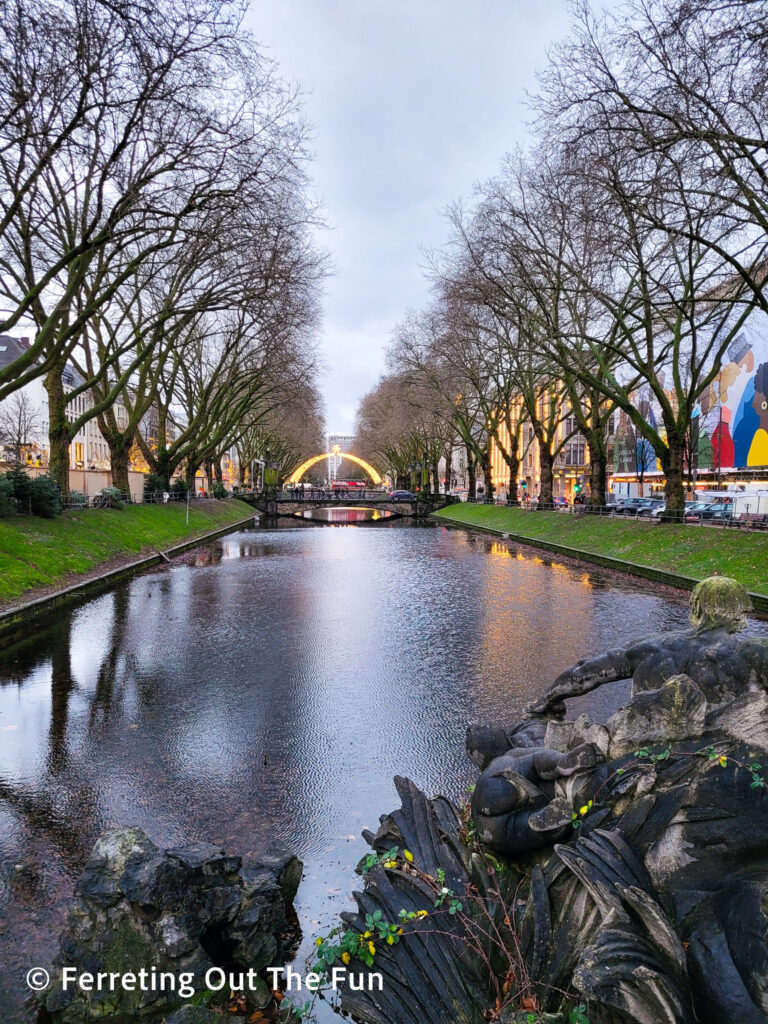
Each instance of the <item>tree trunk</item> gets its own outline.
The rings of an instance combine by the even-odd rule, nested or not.
[[[156,454],[153,453],[154,471],[163,481],[163,485],[166,490],[170,489],[170,482],[173,472],[176,467],[171,465],[171,460],[168,449],[167,438],[167,411],[161,407],[158,411],[158,426],[157,449]],[[152,469],[153,463],[149,462]]]
[[[590,492],[589,507],[598,508],[605,504],[607,491],[607,453],[604,434],[601,430],[588,433],[587,440],[590,456]]]
[[[118,441],[112,436],[108,436],[107,441],[109,447],[113,486],[119,489],[122,493],[130,495],[130,487],[128,474],[129,470],[129,458],[130,442],[123,437]]]
[[[170,480],[172,473],[169,456],[166,449],[158,450],[155,466],[156,475],[162,478],[164,489],[170,490]]]
[[[185,479],[188,489],[194,493],[195,489],[195,478],[199,464],[195,463],[192,459],[188,457],[185,472]]]
[[[663,518],[666,521],[682,522],[685,504],[685,489],[684,485],[685,469],[685,444],[668,435],[666,453],[659,455],[665,475],[665,488],[666,506]]]
[[[490,444],[483,450],[482,461],[482,465],[484,480],[484,500],[492,503],[494,491],[492,480],[491,457]]]
[[[539,446],[539,453],[541,476],[539,495],[539,506],[550,507],[553,503],[553,475],[554,457],[546,444],[542,444],[540,439]]]
[[[64,364],[58,360],[44,378],[44,386],[48,395],[49,413],[49,472],[61,489],[62,498],[67,498],[70,492],[69,483],[70,451],[70,425],[66,416],[66,399],[62,379]]]
[[[215,477],[216,481],[223,484],[223,472],[220,459],[215,460],[213,465]]]
[[[509,479],[507,495],[507,499],[508,503],[517,503],[519,499],[518,496],[518,481],[521,461],[517,454],[517,448],[515,445],[515,453],[510,455],[506,460],[509,468]]]
[[[467,447],[467,463],[468,485],[468,498],[472,499],[476,499],[476,485],[477,487],[474,456]]]

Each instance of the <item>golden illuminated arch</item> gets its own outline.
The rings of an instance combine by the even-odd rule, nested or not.
[[[348,459],[354,462],[364,469],[371,479],[374,484],[378,485],[382,483],[382,478],[375,468],[364,460],[354,455],[348,453],[344,453],[338,450],[336,445],[333,451],[321,454],[313,457],[307,460],[294,471],[287,481],[289,483],[298,483],[302,477],[311,467],[319,462],[332,456],[336,455],[344,459]]]

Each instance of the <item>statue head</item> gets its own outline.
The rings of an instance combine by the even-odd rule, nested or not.
[[[722,576],[712,576],[700,582],[693,590],[690,608],[690,623],[696,630],[703,630],[724,627],[730,632],[738,632],[746,626],[746,615],[753,608],[747,590],[734,579]]]

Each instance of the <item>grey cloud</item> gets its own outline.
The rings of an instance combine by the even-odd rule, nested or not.
[[[567,33],[567,0],[475,0],[253,0],[248,22],[255,35],[279,63],[284,76],[303,86],[307,115],[315,126],[313,180],[333,230],[321,234],[320,242],[332,252],[339,272],[327,285],[322,345],[329,370],[323,383],[330,431],[350,431],[356,400],[377,381],[383,365],[382,352],[393,328],[408,308],[425,302],[429,288],[421,273],[421,246],[438,246],[446,234],[441,214],[446,205],[495,172],[501,155],[525,139],[525,89],[535,89],[535,71],[545,63],[547,47]]]

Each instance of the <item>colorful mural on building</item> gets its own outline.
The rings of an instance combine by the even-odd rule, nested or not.
[[[720,373],[701,397],[700,403],[694,414],[692,433],[692,446],[697,452],[697,468],[723,470],[768,467],[768,316],[756,311],[747,325],[732,341]],[[614,454],[614,471],[641,473],[661,468],[649,444],[635,431],[626,415],[620,412]],[[638,395],[638,406],[643,416],[664,436],[658,409],[646,396]]]
[[[756,312],[743,331],[738,334],[729,347],[729,359],[709,389],[702,396],[699,413],[699,465],[705,465],[709,460],[702,459],[705,438],[711,442],[711,466],[723,469],[768,466],[768,315]]]

